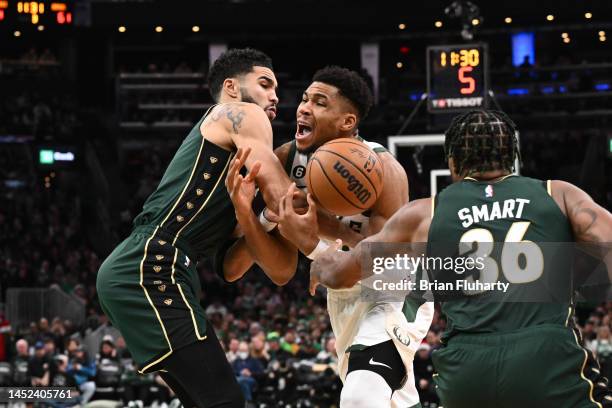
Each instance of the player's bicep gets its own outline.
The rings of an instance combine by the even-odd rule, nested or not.
[[[552,188],[561,187],[564,199],[566,214],[572,227],[576,241],[578,242],[605,243],[612,242],[612,214],[598,204],[585,192],[579,188],[569,183],[555,181]]]
[[[381,195],[372,209],[369,225],[369,234],[376,233],[382,230],[386,222],[403,206],[408,203],[408,181],[406,173],[402,166],[397,162],[393,156],[388,153],[384,153],[383,156],[384,169],[383,190]]]

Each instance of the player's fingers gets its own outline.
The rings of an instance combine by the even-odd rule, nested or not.
[[[311,296],[314,296],[316,292],[316,288],[317,288],[319,282],[318,281],[316,274],[313,274],[311,270],[309,288],[309,292]]]
[[[292,182],[289,187],[287,193],[284,198],[285,198],[286,205],[287,207],[286,209],[289,213],[289,211],[293,212],[294,211],[293,202],[293,198],[296,187],[296,186],[294,182]]]
[[[316,204],[311,194],[309,192],[306,197],[308,205],[307,215],[311,215],[314,211],[315,214],[317,210],[317,208]]]
[[[284,208],[285,204],[284,205],[285,197],[286,196],[282,196],[279,201],[278,210],[279,221],[285,218],[285,212]]]
[[[253,182],[258,174],[261,168],[261,162],[257,161],[252,167],[247,176],[245,180],[248,182]]]
[[[280,219],[279,215],[273,211],[266,207],[265,209],[264,207],[264,217],[268,220],[272,222],[278,223]]]
[[[241,175],[238,175],[235,180],[232,190],[232,195],[233,195],[237,194],[244,179]]]

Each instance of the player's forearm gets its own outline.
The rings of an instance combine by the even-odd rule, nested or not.
[[[364,237],[363,235],[353,230],[339,220],[334,216],[325,211],[318,211],[317,215],[319,222],[319,237],[332,241],[338,239],[342,239],[343,243],[352,248],[356,246]]]
[[[297,252],[295,248],[291,248],[279,238],[269,234],[265,231],[253,213],[246,217],[239,217],[238,220],[242,227],[247,248],[252,258],[263,270],[270,279],[277,285],[285,285],[293,276],[297,267]]]
[[[320,270],[320,283],[324,286],[331,289],[338,289],[349,288],[355,285],[361,278],[361,269],[358,256],[350,252],[338,251],[332,254],[327,254],[317,259],[316,263]]]
[[[229,282],[233,282],[239,279],[251,268],[255,261],[248,248],[245,238],[242,237],[232,245],[224,256],[223,261],[223,269],[224,279]]]

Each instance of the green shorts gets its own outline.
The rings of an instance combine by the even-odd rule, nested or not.
[[[97,276],[97,290],[101,307],[114,326],[118,328],[125,340],[128,348],[139,367],[141,373],[156,371],[162,367],[161,362],[175,350],[206,338],[206,320],[204,310],[199,304],[200,292],[200,283],[195,264],[186,244],[180,240],[173,244],[174,237],[153,226],[142,226],[136,228],[133,233],[116,248],[102,264]]]
[[[612,406],[612,398],[606,380],[599,374],[599,367],[592,354],[580,346],[577,335],[570,328],[548,325],[529,328],[503,334],[460,334],[450,338],[447,345],[433,352],[432,359],[436,373],[434,379],[443,408],[546,408],[599,408]]]

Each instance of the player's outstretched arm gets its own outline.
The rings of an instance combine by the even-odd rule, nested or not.
[[[279,202],[289,187],[290,181],[277,157],[273,152],[272,145],[273,140],[272,127],[269,119],[260,107],[251,103],[234,102],[222,105],[211,117],[212,120],[222,121],[230,135],[236,147],[244,149],[251,148],[251,153],[244,164],[250,171],[255,162],[260,162],[262,167],[256,177],[256,183],[262,194],[268,208],[277,211]]]
[[[297,251],[285,240],[276,236],[269,235],[262,226],[252,210],[252,202],[256,192],[255,181],[258,173],[261,169],[261,164],[255,161],[246,177],[240,175],[239,170],[248,159],[251,153],[250,147],[245,151],[239,148],[235,158],[232,162],[226,178],[226,187],[235,209],[236,217],[245,236],[232,246],[228,255],[239,257],[235,259],[226,257],[223,262],[225,279],[229,281],[235,280],[242,276],[251,265],[253,261],[259,265],[276,285],[284,285],[289,281],[295,272],[297,264]],[[231,269],[226,273],[225,268],[226,264]]]
[[[572,184],[563,181],[553,180],[551,184],[553,198],[560,205],[561,209],[568,218],[573,230],[576,242],[591,243],[612,243],[612,214],[598,204],[585,192]]]
[[[421,231],[424,224],[428,224],[431,212],[431,198],[413,201],[403,206],[387,221],[381,231],[363,240],[351,252],[333,251],[327,251],[318,257],[311,265],[310,271],[311,277],[310,293],[313,294],[318,284],[334,289],[348,288],[353,286],[358,281],[371,275],[371,271],[362,271],[360,261],[369,243],[389,243],[412,242],[417,235]]]

